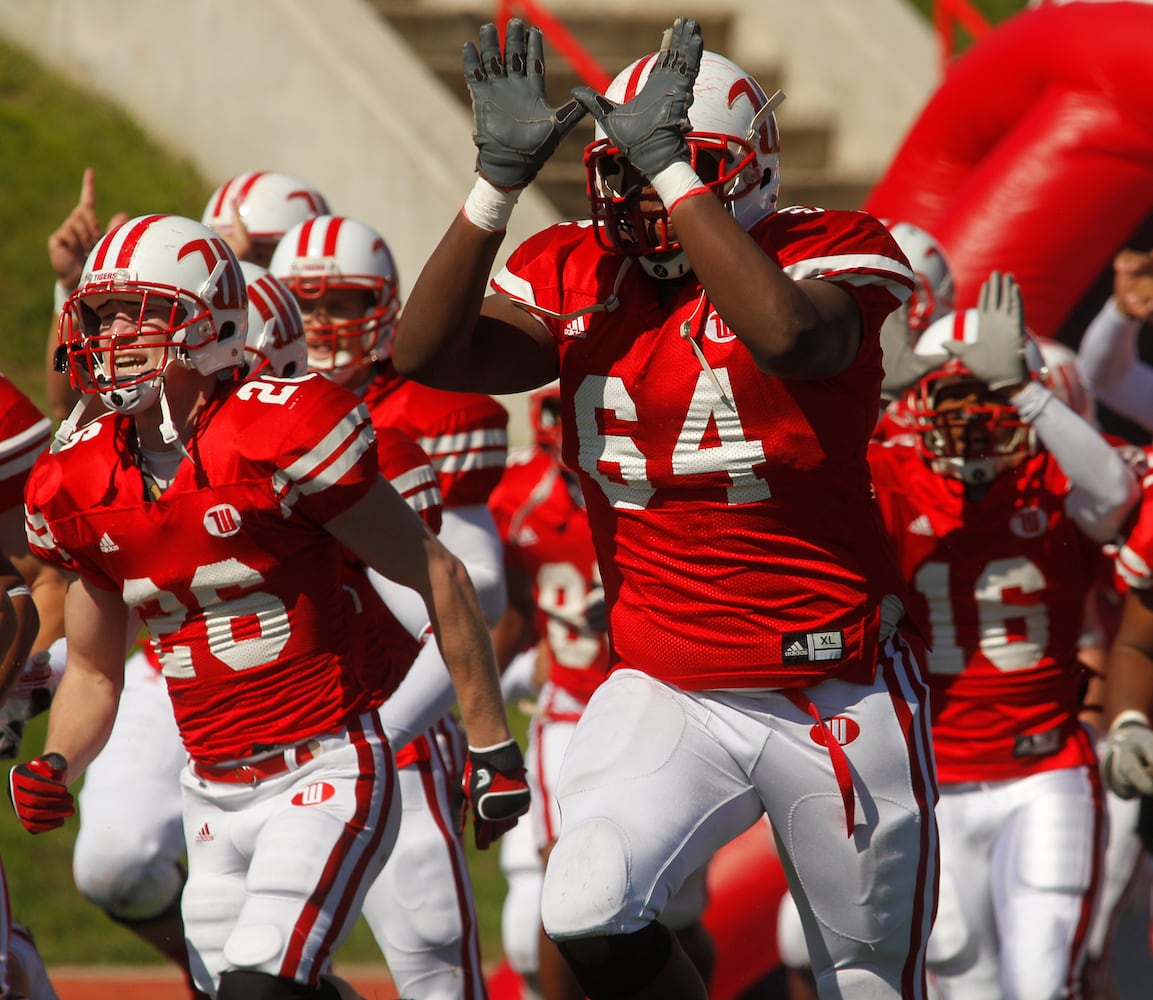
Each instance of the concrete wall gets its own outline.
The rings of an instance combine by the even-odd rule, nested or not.
[[[125,109],[161,144],[190,160],[210,184],[249,169],[276,169],[308,179],[325,193],[335,211],[361,218],[385,234],[397,261],[403,296],[471,185],[475,152],[471,141],[472,115],[441,88],[408,48],[362,0],[23,0],[0,0],[0,33],[64,76]],[[729,52],[737,61],[764,64],[776,56],[783,60],[791,109],[828,113],[839,122],[835,160],[867,171],[885,165],[935,83],[932,36],[903,0],[697,0],[698,9],[736,11],[736,42]],[[506,250],[556,218],[550,205],[530,189],[522,197],[510,227]],[[512,415],[514,442],[526,441],[524,398],[504,397]],[[612,0],[613,9],[650,9],[667,16],[668,0]],[[422,0],[427,6],[466,7],[491,14],[492,0]],[[548,1],[549,9],[603,8],[607,0]],[[464,39],[445,38],[445,46],[457,50]]]

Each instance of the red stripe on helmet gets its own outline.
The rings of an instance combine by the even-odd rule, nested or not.
[[[651,55],[644,57],[637,63],[630,75],[626,83],[625,92],[622,103],[635,97],[640,88],[640,79],[646,70],[656,57],[656,53]]]
[[[335,256],[339,232],[345,220],[341,217],[331,217],[326,229],[323,249],[323,253],[325,257]]]
[[[312,231],[316,223],[316,218],[306,220],[302,225],[297,242],[296,256],[307,256]]]
[[[155,214],[141,218],[123,238],[113,266],[119,268],[126,267],[130,264],[132,256],[140,240],[155,221],[167,217],[162,214]],[[114,241],[107,237],[101,246],[100,251],[93,263],[93,270],[106,270],[109,255]]]

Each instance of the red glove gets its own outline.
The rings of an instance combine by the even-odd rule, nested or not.
[[[469,807],[473,809],[475,842],[478,849],[485,850],[504,833],[516,825],[518,817],[528,812],[530,796],[522,754],[514,739],[483,750],[476,750],[470,747],[462,781],[464,800],[462,805],[460,830],[464,831]]]
[[[14,767],[10,772],[9,795],[18,818],[29,832],[35,834],[58,828],[75,813],[74,799],[63,780],[67,770],[67,760],[59,753],[50,753]]]

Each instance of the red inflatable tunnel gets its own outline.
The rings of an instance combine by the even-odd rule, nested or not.
[[[978,288],[991,270],[1013,271],[1021,284],[1030,328],[1040,335],[1054,336],[1116,253],[1143,224],[1153,207],[1153,5],[1138,2],[1084,3],[1035,7],[1010,18],[954,62],[863,207],[879,218],[908,221],[932,233],[948,252],[955,279],[957,309],[975,305]]]

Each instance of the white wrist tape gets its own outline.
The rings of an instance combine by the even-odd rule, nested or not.
[[[1119,713],[1112,722],[1109,729],[1110,733],[1116,731],[1119,727],[1128,723],[1138,723],[1149,729],[1151,723],[1145,713],[1135,709],[1126,709]]]
[[[488,232],[501,232],[505,231],[521,189],[507,191],[494,186],[482,176],[478,176],[466,200],[462,210],[465,216],[473,225]]]
[[[677,203],[687,196],[707,192],[708,189],[689,163],[682,161],[675,161],[654,175],[649,181],[669,213],[673,211]]]
[[[66,302],[71,295],[71,291],[58,280],[54,284],[54,309],[56,314],[62,313]]]

